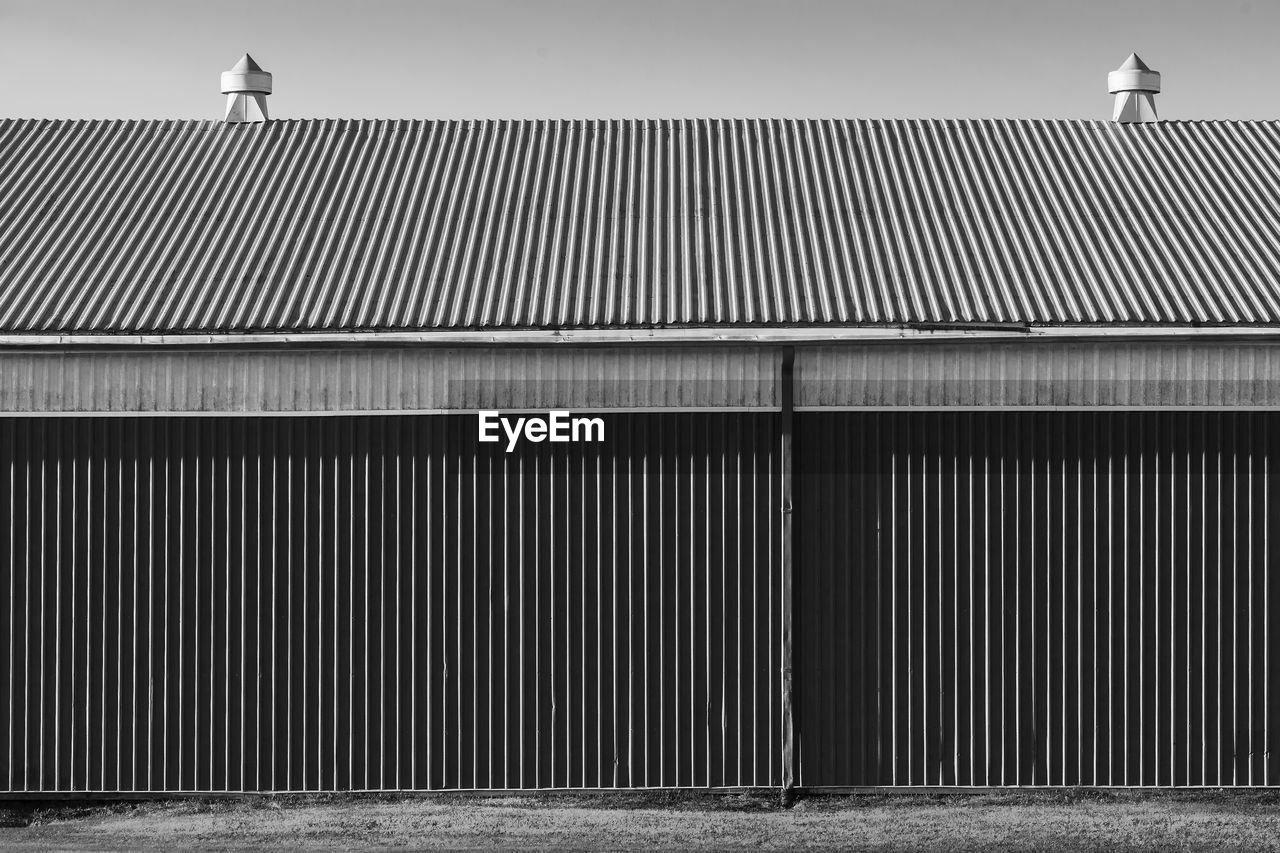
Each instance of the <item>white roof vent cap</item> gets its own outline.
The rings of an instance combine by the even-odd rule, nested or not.
[[[221,74],[221,90],[227,97],[224,121],[228,123],[262,122],[268,120],[266,97],[272,93],[272,75],[261,68],[246,52],[231,69]]]
[[[1108,89],[1115,97],[1112,121],[1124,123],[1154,122],[1158,119],[1154,99],[1161,90],[1161,75],[1147,66],[1136,53],[1131,53],[1120,68],[1108,74]]]

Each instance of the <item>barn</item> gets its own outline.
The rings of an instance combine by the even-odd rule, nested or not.
[[[1280,783],[1280,582],[1270,545],[1280,534],[1280,123],[1155,120],[1156,74],[1134,58],[1112,76],[1114,120],[793,120],[405,121],[266,118],[270,76],[247,57],[223,78],[226,121],[0,120],[0,772],[4,795],[521,789],[1079,786],[1272,786]],[[564,438],[563,417],[599,426]]]

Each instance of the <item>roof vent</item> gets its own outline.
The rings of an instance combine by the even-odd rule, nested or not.
[[[1154,101],[1155,95],[1161,91],[1161,74],[1149,68],[1135,53],[1131,53],[1120,68],[1108,74],[1108,90],[1115,95],[1113,121],[1124,123],[1153,122],[1158,119]]]
[[[221,73],[221,90],[227,97],[224,121],[228,123],[263,122],[269,120],[265,97],[272,93],[272,74],[263,70],[246,52],[231,70]]]

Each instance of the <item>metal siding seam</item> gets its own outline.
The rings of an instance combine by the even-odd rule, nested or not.
[[[779,384],[782,409],[779,425],[780,483],[781,526],[780,531],[781,555],[781,582],[779,606],[781,613],[781,716],[782,784],[785,797],[789,797],[796,780],[796,752],[793,700],[793,613],[794,609],[793,572],[793,499],[792,495],[793,413],[793,381],[794,349],[788,347],[783,351]]]
[[[18,569],[14,559],[14,550],[16,505],[14,501],[17,463],[13,456],[12,424],[0,425],[0,452],[4,453],[3,463],[7,473],[7,501],[5,525],[7,529],[7,545],[8,558],[5,570],[9,580],[8,609],[7,687],[3,704],[6,709],[5,748],[3,759],[5,766],[5,791],[15,791],[15,723],[17,716],[14,709],[14,698],[15,650],[18,644],[16,624],[18,624],[15,602],[17,597],[16,589]]]

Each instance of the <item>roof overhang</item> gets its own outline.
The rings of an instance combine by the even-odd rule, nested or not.
[[[746,345],[793,345],[915,340],[920,341],[992,340],[1061,340],[1280,339],[1280,326],[1052,326],[1036,327],[951,324],[928,327],[811,326],[793,327],[736,327],[576,329],[381,331],[200,334],[0,334],[0,348],[124,347],[295,346],[317,347],[376,346],[500,346],[609,345],[613,346],[715,344]]]

